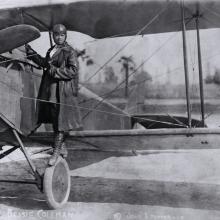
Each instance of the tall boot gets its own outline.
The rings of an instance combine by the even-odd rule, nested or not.
[[[63,158],[66,158],[68,155],[68,153],[65,142],[63,142],[61,147],[60,154]],[[47,153],[50,155],[54,154],[53,153],[53,148],[49,149],[49,151]],[[1,152],[1,147],[0,150]]]
[[[60,154],[63,158],[66,158],[68,155],[68,153],[65,142],[63,142],[61,147]]]
[[[55,134],[54,147],[52,156],[50,158],[48,164],[51,166],[55,165],[56,162],[58,158],[59,157],[63,142],[64,142],[64,133],[62,132],[58,132],[56,133]]]

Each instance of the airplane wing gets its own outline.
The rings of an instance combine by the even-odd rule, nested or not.
[[[27,4],[23,4],[18,8],[17,7],[5,9],[0,4],[0,29],[13,25],[24,23],[32,25],[43,31],[50,30],[53,25],[57,23],[64,23],[68,29],[72,31],[77,31],[91,36],[95,38],[104,38],[114,36],[128,36],[137,34],[149,34],[180,31],[181,29],[181,16],[180,1],[154,0],[88,0],[68,0],[63,3],[57,0],[40,0],[38,3],[31,1]],[[199,7],[201,16],[200,23],[200,29],[213,28],[220,28],[220,1],[214,0],[207,1],[203,0],[192,1],[188,0],[185,1],[186,13],[186,19],[189,20],[194,16],[196,16],[197,7]],[[194,22],[190,22],[187,26],[187,30],[195,29],[195,25]]]
[[[6,28],[2,30],[0,30],[0,46],[1,44],[0,50],[0,54],[9,51],[13,49],[21,46],[40,37],[40,32],[35,27],[28,25],[23,24],[21,25],[17,25]]]

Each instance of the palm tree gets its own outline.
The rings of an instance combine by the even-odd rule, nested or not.
[[[125,74],[125,98],[128,98],[128,94],[129,90],[128,86],[129,82],[129,71],[133,71],[135,68],[135,63],[132,56],[121,56],[119,60],[117,61],[120,62],[122,65],[121,72],[124,72]]]

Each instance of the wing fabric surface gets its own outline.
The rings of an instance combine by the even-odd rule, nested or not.
[[[142,31],[140,34],[149,34],[180,31],[181,29],[181,17],[179,1],[141,0],[118,1],[114,0],[110,0],[106,1],[102,0],[91,1],[69,1],[65,4],[53,4],[54,0],[50,5],[46,0],[45,5],[21,7],[20,9],[15,8],[0,11],[0,29],[13,25],[19,24],[23,22],[34,26],[38,28],[42,31],[46,31],[52,27],[55,23],[62,23],[66,25],[69,30],[76,31],[89,35],[95,38],[104,38],[117,35],[124,36],[134,35],[147,24],[156,16],[159,15],[150,26]],[[185,1],[186,13],[186,18],[189,19],[195,16],[197,8],[197,2],[199,3],[199,8],[202,15],[200,22],[200,28],[204,29],[209,28],[219,28],[220,24],[219,20],[220,14],[220,1],[209,1],[199,0],[201,1]],[[187,27],[187,29],[195,29],[195,25],[194,22],[190,22]],[[41,0],[39,4],[43,4]],[[163,9],[164,11],[160,14]]]

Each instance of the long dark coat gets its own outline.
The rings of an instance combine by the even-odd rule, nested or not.
[[[37,107],[37,125],[40,125],[42,123],[52,123],[50,115],[50,103],[58,103],[59,107],[58,116],[58,131],[65,131],[74,130],[81,126],[81,119],[77,101],[78,89],[78,70],[79,66],[77,58],[77,54],[75,50],[69,45],[66,42],[63,46],[58,48],[54,55],[50,58],[50,53],[54,47],[54,46],[49,49],[45,58],[44,58],[37,54],[31,56],[33,61],[44,68],[44,70],[41,82],[38,96]],[[56,101],[53,96],[51,99],[51,93],[54,93],[54,84],[56,89]]]

